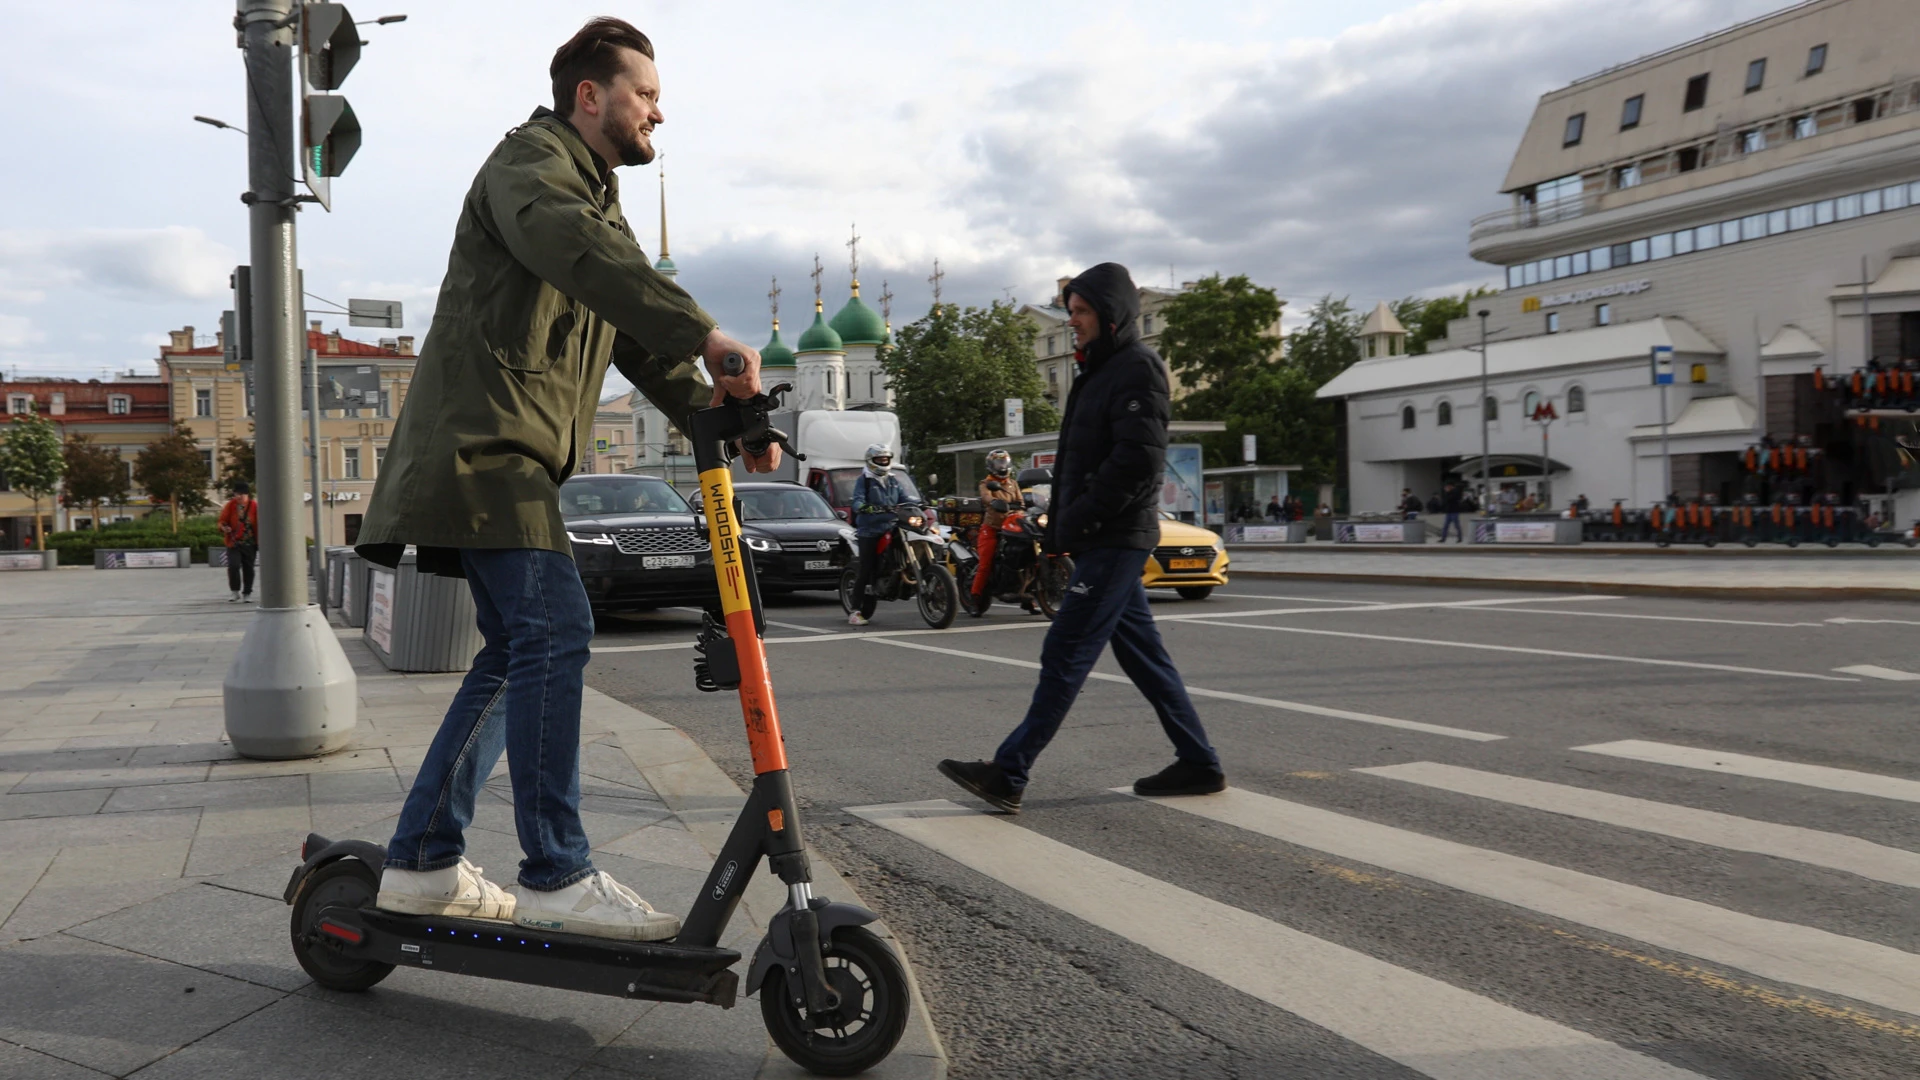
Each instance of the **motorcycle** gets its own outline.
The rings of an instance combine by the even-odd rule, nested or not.
[[[878,538],[878,561],[872,587],[878,600],[891,601],[913,598],[924,621],[934,630],[952,626],[960,607],[959,592],[948,564],[947,542],[925,509],[914,504],[895,507],[893,528]],[[858,572],[857,560],[842,573],[839,594],[845,611],[852,613],[859,607],[854,590]]]
[[[969,615],[983,617],[995,599],[1016,604],[1051,619],[1060,606],[1074,569],[1070,556],[1045,554],[1041,543],[1047,515],[1029,498],[1026,513],[1014,512],[1003,521],[985,592],[975,602],[971,589],[978,569],[977,529],[968,530],[967,538],[953,543],[950,549]],[[1005,509],[1005,504],[995,499],[995,510]]]

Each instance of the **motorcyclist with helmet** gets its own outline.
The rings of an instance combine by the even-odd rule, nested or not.
[[[972,605],[977,609],[988,590],[993,562],[1001,529],[1009,519],[1017,519],[1024,515],[1024,503],[1018,483],[1011,478],[1012,456],[1004,449],[995,449],[986,456],[987,475],[979,484],[979,495],[983,508],[983,519],[976,542],[978,566],[971,585]]]
[[[858,550],[858,564],[854,592],[857,609],[849,615],[848,624],[856,626],[868,624],[879,601],[873,590],[879,562],[879,539],[890,532],[895,522],[894,508],[909,501],[901,482],[890,472],[893,456],[889,445],[878,443],[869,446],[864,453],[865,468],[855,481],[851,497]]]

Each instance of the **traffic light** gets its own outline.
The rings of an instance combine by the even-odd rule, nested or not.
[[[330,210],[330,178],[341,175],[361,144],[361,127],[346,97],[325,93],[339,88],[358,60],[362,44],[353,20],[345,5],[334,3],[306,3],[302,5],[299,44],[302,107],[300,156],[303,178],[324,209]]]

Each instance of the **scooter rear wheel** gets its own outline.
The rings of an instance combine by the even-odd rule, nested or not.
[[[320,913],[330,906],[361,907],[371,905],[378,895],[378,872],[357,858],[343,858],[320,867],[305,878],[293,905],[291,936],[293,949],[300,966],[320,985],[336,991],[361,992],[383,980],[393,969],[393,965],[350,957],[328,945],[319,930]]]
[[[809,1072],[830,1076],[848,1076],[862,1072],[888,1057],[905,1030],[910,998],[905,971],[890,946],[865,927],[841,927],[822,948],[828,982],[841,997],[841,1007],[831,1016],[810,1018],[789,999],[784,968],[774,966],[759,991],[764,1023],[772,1039],[789,1058]]]

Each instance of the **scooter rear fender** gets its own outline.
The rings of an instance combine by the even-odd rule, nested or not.
[[[745,993],[749,996],[758,992],[769,972],[776,967],[793,967],[797,952],[792,933],[793,908],[786,906],[776,913],[770,923],[767,934],[755,952],[746,981]],[[825,943],[838,928],[869,924],[879,919],[876,913],[852,904],[831,902],[816,898],[810,906],[817,919],[819,939]],[[797,987],[797,977],[789,983]]]
[[[355,857],[368,865],[377,875],[384,865],[386,850],[378,845],[362,840],[350,840],[331,841],[315,833],[310,833],[302,846],[303,862],[293,873],[284,893],[285,903],[292,904],[305,877],[322,866],[344,857]]]

